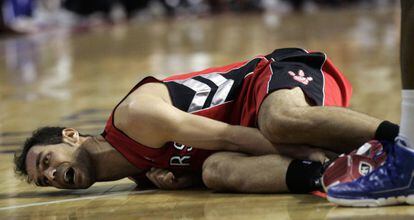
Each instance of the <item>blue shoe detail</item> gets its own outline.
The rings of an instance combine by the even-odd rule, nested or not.
[[[328,193],[328,200],[341,205],[352,206],[378,206],[405,203],[406,202],[410,203],[414,202],[414,151],[407,147],[407,143],[402,137],[398,137],[395,142],[394,145],[390,143],[383,143],[387,151],[388,155],[384,164],[377,169],[365,176],[363,176],[352,182],[339,184],[329,188]],[[406,201],[408,197],[410,201]]]

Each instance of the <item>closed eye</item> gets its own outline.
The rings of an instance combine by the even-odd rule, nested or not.
[[[46,155],[43,159],[42,163],[45,169],[46,168],[48,167],[50,163],[51,155],[49,152],[47,155],[46,153]]]

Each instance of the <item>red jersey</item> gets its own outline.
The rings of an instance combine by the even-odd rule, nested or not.
[[[121,102],[131,93],[145,83],[154,82],[164,83],[167,87],[174,106],[182,111],[224,122],[230,124],[251,127],[257,127],[259,109],[266,95],[276,90],[297,87],[301,88],[314,105],[324,106],[348,106],[351,95],[351,86],[348,81],[324,54],[319,52],[309,52],[305,50],[296,48],[288,48],[286,49],[279,49],[266,56],[258,56],[250,60],[196,72],[174,76],[161,80],[152,77],[148,77],[139,82]],[[137,167],[146,170],[154,167],[167,169],[171,171],[184,171],[201,172],[202,165],[206,158],[211,155],[214,151],[193,148],[177,143],[172,140],[160,148],[150,148],[137,142],[115,127],[112,114],[106,125],[103,135],[108,142],[116,149],[130,162]]]

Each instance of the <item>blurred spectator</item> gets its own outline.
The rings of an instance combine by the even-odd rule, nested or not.
[[[323,6],[336,7],[358,3],[362,3],[366,5],[374,5],[395,3],[395,0],[0,0],[0,4],[2,7],[0,19],[0,33],[8,32],[23,33],[28,33],[55,27],[92,26],[96,24],[107,23],[114,23],[135,17],[135,15],[144,14],[148,17],[157,17],[165,15],[172,16],[200,15],[221,13],[224,12],[259,12],[263,11],[277,13],[288,10],[305,11],[311,11]]]
[[[2,6],[1,11],[0,30],[4,31],[15,32],[15,33],[22,32],[30,31],[32,29],[31,18],[33,14],[35,4],[34,0],[0,0]]]
[[[131,17],[134,13],[136,11],[147,7],[150,0],[92,0],[87,0],[89,1],[81,0],[63,0],[63,7],[80,15],[85,16],[90,15],[96,13],[103,13],[106,18],[110,17],[110,13],[115,4],[119,4],[122,5],[128,17]]]

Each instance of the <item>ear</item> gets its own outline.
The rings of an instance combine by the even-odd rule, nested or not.
[[[70,145],[75,147],[80,145],[81,144],[79,132],[76,129],[72,128],[66,128],[62,130],[63,143],[64,142]]]

